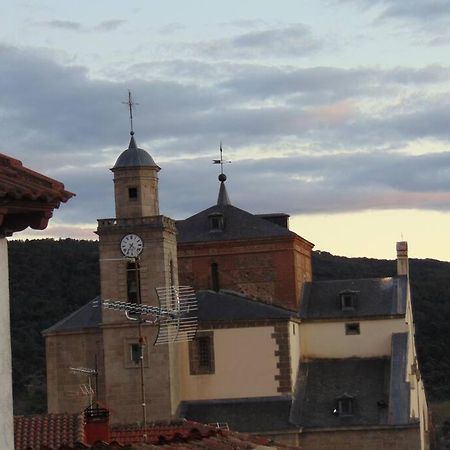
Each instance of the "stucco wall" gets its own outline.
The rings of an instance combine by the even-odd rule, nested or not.
[[[366,357],[388,356],[391,352],[391,337],[393,333],[407,332],[408,328],[403,318],[397,319],[369,320],[351,320],[339,322],[320,322],[302,323],[300,327],[300,335],[301,355],[302,359],[311,358],[333,358]],[[346,323],[356,323],[357,321],[360,325],[360,335],[346,335],[345,326]]]
[[[289,328],[290,352],[291,374],[291,386],[295,388],[300,357],[300,345],[299,340],[300,328],[298,324],[294,322],[291,322],[288,324]]]
[[[189,368],[188,344],[183,344],[181,363],[181,400],[196,400],[266,396],[280,395],[277,391],[278,383],[275,378],[279,371],[276,366],[277,362],[275,355],[277,348],[274,340],[271,336],[274,331],[274,327],[254,327],[250,328],[214,329],[214,347],[215,373],[206,375],[190,375]]]
[[[0,238],[0,349],[0,377],[2,384],[2,388],[0,391],[0,449],[14,449],[13,417],[12,384],[11,349],[10,326],[9,287],[7,242],[5,238]]]
[[[300,434],[300,438],[299,442],[302,447],[308,450],[408,450],[419,450],[421,445],[420,440],[420,435],[418,427],[413,427],[409,428],[397,428],[373,430],[368,429],[364,430],[339,431],[307,432]]]

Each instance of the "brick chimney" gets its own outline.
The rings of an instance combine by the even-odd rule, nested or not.
[[[101,408],[97,405],[88,408],[84,411],[85,423],[85,438],[86,444],[91,445],[98,441],[109,442],[110,438],[109,416],[109,412],[106,408]]]
[[[409,272],[408,249],[408,243],[405,241],[401,241],[396,243],[397,257],[397,275],[404,275],[409,276]]]

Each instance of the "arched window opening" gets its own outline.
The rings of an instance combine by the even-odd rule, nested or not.
[[[212,289],[217,292],[220,290],[219,273],[219,268],[217,263],[212,263],[211,266],[211,275],[212,285]]]
[[[141,303],[140,286],[140,279],[139,264],[136,260],[135,262],[129,262],[127,265],[127,298],[128,302],[133,303]]]

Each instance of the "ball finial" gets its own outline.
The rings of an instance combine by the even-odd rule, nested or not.
[[[222,182],[226,181],[227,178],[225,174],[221,173],[218,177],[219,181]]]

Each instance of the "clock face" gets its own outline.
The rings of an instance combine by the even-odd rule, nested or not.
[[[128,234],[122,238],[120,246],[122,252],[124,256],[131,257],[135,257],[139,256],[143,249],[143,241],[138,235],[134,234]]]

